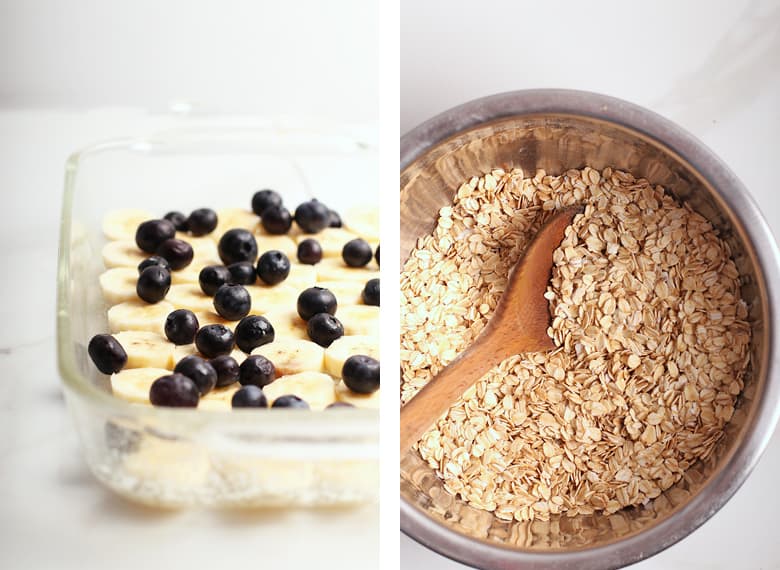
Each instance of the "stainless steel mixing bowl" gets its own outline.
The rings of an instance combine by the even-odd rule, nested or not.
[[[498,167],[520,167],[531,174],[539,167],[552,174],[587,165],[599,169],[612,165],[661,185],[709,219],[729,243],[741,274],[743,298],[749,303],[753,335],[750,368],[738,406],[721,442],[710,458],[691,467],[680,482],[646,505],[612,514],[554,518],[548,522],[504,522],[449,495],[428,465],[413,451],[401,460],[401,528],[406,534],[444,555],[482,569],[541,568],[603,569],[619,567],[645,558],[679,541],[715,514],[744,482],[770,439],[778,418],[780,390],[777,368],[780,340],[776,332],[780,294],[779,250],[753,199],[736,177],[708,148],[674,124],[649,111],[617,99],[584,92],[556,90],[533,90],[501,94],[473,101],[439,115],[411,131],[401,139],[401,263],[406,260],[417,238],[432,232],[440,208],[451,203],[460,182]]]

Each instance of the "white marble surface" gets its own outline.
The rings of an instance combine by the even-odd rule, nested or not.
[[[663,114],[698,136],[729,164],[754,195],[777,237],[780,233],[780,194],[777,190],[778,133],[780,129],[780,3],[756,0],[697,2],[661,1],[640,3],[615,0],[596,2],[519,2],[444,0],[420,2],[401,0],[401,133],[448,107],[485,95],[522,88],[557,87],[596,91],[627,99]],[[699,530],[668,550],[635,566],[636,570],[699,569],[780,569],[780,543],[776,538],[775,514],[780,511],[780,495],[776,488],[780,473],[780,436],[776,433],[758,467],[730,502]],[[447,560],[402,536],[401,541],[401,567],[449,570],[466,567]]]
[[[0,111],[0,250],[6,271],[0,287],[0,365],[4,383],[0,395],[0,531],[0,568],[35,570],[174,568],[209,569],[225,567],[246,568],[378,568],[378,506],[333,510],[270,510],[245,514],[202,511],[163,512],[137,507],[118,498],[94,481],[81,457],[76,435],[63,403],[55,361],[55,280],[59,218],[64,162],[70,152],[93,142],[122,135],[145,135],[162,128],[197,123],[200,119],[172,119],[124,109],[109,109],[95,112],[33,111]]]

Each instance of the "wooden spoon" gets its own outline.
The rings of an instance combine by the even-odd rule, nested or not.
[[[547,332],[551,319],[547,300],[543,297],[552,273],[553,251],[561,244],[566,226],[570,225],[574,216],[582,211],[582,206],[563,209],[547,222],[536,236],[510,275],[508,283],[492,318],[472,345],[463,352],[418,392],[416,396],[402,407],[400,418],[400,445],[402,454],[409,448],[475,383],[491,369],[507,358],[520,353],[551,350],[555,347]]]

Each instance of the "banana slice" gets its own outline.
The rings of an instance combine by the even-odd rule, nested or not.
[[[251,305],[250,314],[257,315],[264,315],[275,310],[294,308],[297,306],[297,300],[299,293],[298,288],[287,285],[286,281],[275,286],[255,285],[245,286],[251,297]]]
[[[134,241],[130,240],[109,241],[102,249],[102,256],[104,264],[106,268],[121,267],[130,267],[137,268],[139,263],[149,256],[137,247]]]
[[[365,283],[355,280],[348,280],[344,281],[318,281],[316,285],[330,290],[336,297],[339,307],[358,304],[363,304],[362,297],[362,293]]]
[[[199,409],[212,410],[228,410],[232,409],[232,398],[235,393],[241,386],[236,382],[235,384],[220,388],[213,389],[200,399],[198,406]]]
[[[301,319],[295,308],[287,309],[282,308],[269,311],[263,314],[274,327],[275,339],[294,339],[309,340],[306,322]]]
[[[364,239],[370,242],[378,242],[380,235],[380,216],[378,208],[374,206],[358,206],[350,209],[346,212],[344,219],[344,224],[345,228],[353,232]]]
[[[344,327],[345,335],[363,335],[379,337],[380,333],[380,314],[379,307],[364,305],[341,306],[337,310],[336,317],[340,320]]]
[[[357,281],[365,284],[369,279],[380,278],[380,273],[373,259],[367,266],[359,268],[353,268],[346,265],[340,257],[338,258],[330,258],[324,259],[319,263],[314,266],[317,272],[317,281]]]
[[[344,363],[350,356],[359,355],[364,355],[379,359],[380,345],[378,337],[362,335],[344,336],[338,339],[325,349],[324,364],[325,371],[335,378],[341,378],[341,374]]]
[[[259,217],[250,210],[239,208],[228,208],[217,211],[218,223],[216,229],[208,236],[217,243],[224,233],[231,229],[238,228],[242,228],[254,233],[260,230]]]
[[[214,310],[213,298],[204,293],[198,284],[183,284],[171,285],[168,293],[166,296],[166,301],[174,305],[176,309],[187,309],[196,312],[208,312]]]
[[[154,304],[148,304],[139,299],[126,301],[113,306],[108,311],[108,322],[111,333],[128,330],[149,331],[164,335],[164,324],[168,314],[174,310],[174,306],[165,300]]]
[[[337,401],[348,403],[361,408],[379,409],[380,405],[380,391],[378,390],[371,394],[359,394],[351,391],[342,380],[335,387],[336,397]]]
[[[253,350],[252,355],[258,354],[265,356],[274,364],[277,376],[282,376],[306,372],[322,372],[324,362],[324,348],[310,341],[286,338],[277,338],[274,342],[264,345]]]
[[[173,366],[174,345],[161,335],[153,332],[131,330],[118,332],[114,336],[127,354],[127,361],[125,368],[129,369],[136,368],[154,368],[172,370]]]
[[[125,369],[111,376],[111,385],[113,394],[118,397],[131,402],[150,404],[149,397],[149,391],[152,383],[157,379],[170,373],[168,369],[147,367],[145,368],[139,368]]]
[[[185,270],[192,268],[192,272],[196,267],[199,272],[202,267],[208,265],[222,264],[218,253],[218,249],[214,240],[208,236],[198,237],[192,236],[186,233],[179,232],[178,238],[190,244],[193,249],[193,259],[191,263]]]
[[[109,212],[103,219],[102,229],[105,236],[110,240],[134,240],[137,229],[140,224],[145,221],[155,219],[155,215],[145,210],[137,209],[122,209]]]
[[[229,328],[234,329],[237,323],[236,321],[228,321],[216,313],[213,309],[206,311],[193,311],[197,318],[200,327],[212,324],[221,324]]]
[[[126,267],[116,267],[106,271],[99,276],[99,281],[104,298],[109,305],[113,305],[131,300],[137,300],[136,285],[138,278],[138,272],[136,268]]]
[[[200,442],[196,444],[178,438],[171,439],[145,434],[141,441],[137,452],[126,455],[123,462],[121,475],[131,484],[135,485],[136,489],[132,496],[136,498],[147,489],[147,493],[141,500],[154,505],[177,506],[181,503],[186,503],[186,499],[181,500],[177,497],[190,497],[202,493],[207,484],[210,468],[209,456],[205,446]],[[160,493],[159,489],[168,489],[169,493]]]
[[[184,284],[199,284],[199,275],[204,266],[208,265],[212,265],[215,263],[207,263],[197,264],[194,262],[188,266],[180,270],[174,271],[171,272],[171,280],[173,285]]]
[[[359,237],[354,233],[342,228],[326,228],[318,233],[313,235],[307,234],[302,234],[296,237],[296,243],[299,243],[305,239],[312,238],[318,241],[322,249],[324,258],[335,257],[340,258],[344,245],[351,240]]]
[[[275,399],[283,395],[295,395],[306,401],[313,410],[321,410],[336,400],[333,379],[326,374],[315,372],[301,372],[296,374],[286,375],[278,378],[273,382],[262,389],[271,405]]]
[[[175,346],[173,350],[173,359],[174,367],[182,359],[187,356],[194,355],[200,356],[206,360],[209,358],[202,356],[197,349],[195,343],[192,344]],[[238,349],[234,349],[230,355],[240,364],[245,360],[247,355]]]
[[[267,251],[272,250],[278,250],[286,254],[291,261],[297,260],[297,244],[292,238],[287,235],[278,235],[260,234],[256,233],[255,238],[257,243],[259,255],[261,255]]]

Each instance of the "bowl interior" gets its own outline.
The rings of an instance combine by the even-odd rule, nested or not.
[[[484,543],[532,552],[566,551],[603,546],[624,539],[667,521],[695,498],[714,492],[708,484],[720,473],[752,429],[755,408],[766,383],[768,331],[766,292],[756,253],[744,227],[712,185],[689,163],[658,141],[622,125],[595,118],[563,114],[529,115],[505,118],[466,130],[435,146],[412,162],[401,174],[401,264],[405,262],[417,239],[433,231],[440,207],[450,205],[461,182],[500,167],[507,169],[519,167],[531,177],[538,168],[554,175],[587,165],[600,170],[608,166],[626,171],[660,185],[710,220],[729,244],[742,277],[742,296],[749,305],[753,330],[750,366],[736,410],[718,447],[708,460],[694,464],[677,484],[646,505],[622,510],[612,515],[558,516],[549,521],[505,522],[450,495],[427,464],[414,452],[407,453],[401,460],[401,497],[406,503],[445,528]],[[673,540],[678,540],[703,521],[696,521]]]

